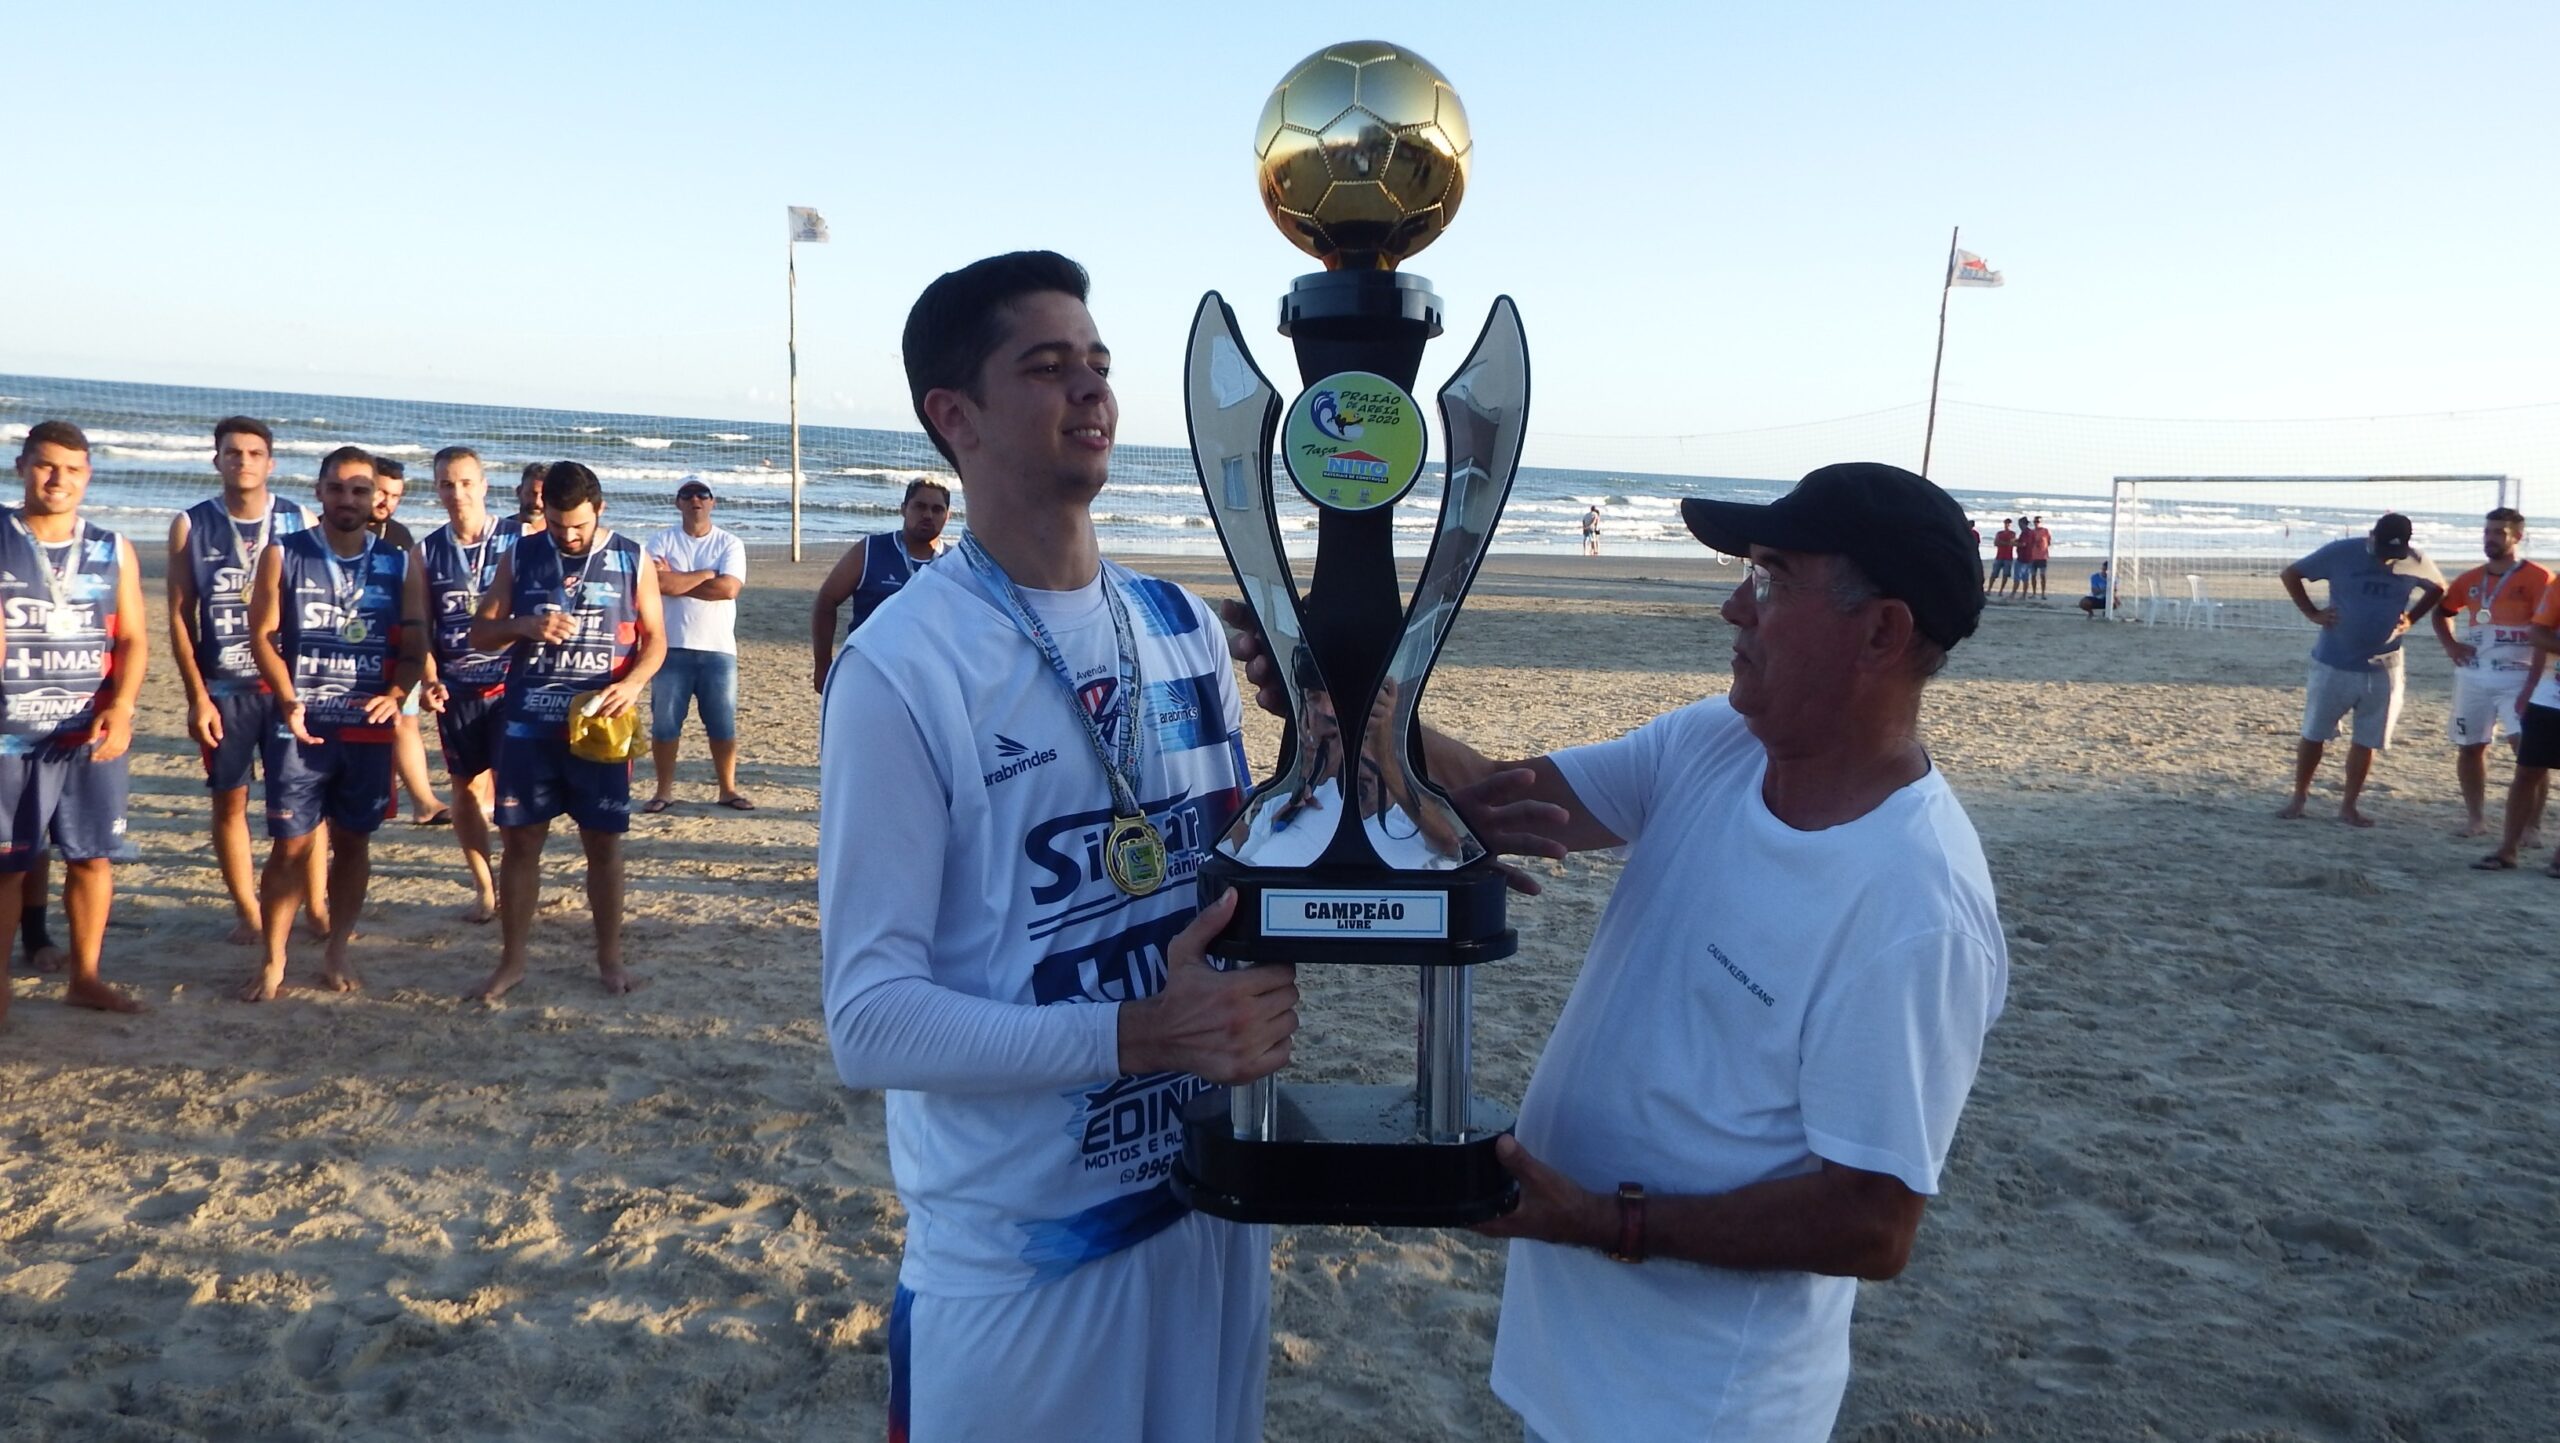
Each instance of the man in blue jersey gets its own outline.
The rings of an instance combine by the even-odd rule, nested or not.
[[[524,980],[526,946],[539,892],[540,861],[552,820],[565,813],[577,825],[587,861],[586,883],[599,977],[608,993],[628,993],[639,985],[622,956],[623,838],[629,827],[630,762],[578,756],[569,743],[572,715],[614,718],[633,710],[665,658],[666,637],[655,573],[636,541],[603,528],[604,493],[592,469],[573,461],[552,462],[541,483],[544,528],[524,535],[497,564],[467,639],[475,650],[509,650],[497,758],[495,820],[503,832],[500,882],[502,961],[472,996],[494,1002]]]
[[[0,527],[0,761],[0,939],[16,933],[23,892],[20,876],[36,868],[51,845],[65,863],[64,899],[72,940],[65,1001],[76,1006],[131,1014],[141,1005],[101,979],[98,971],[113,891],[112,858],[125,836],[128,752],[147,649],[139,568],[129,542],[79,515],[91,473],[88,441],[79,427],[52,419],[30,427],[15,464],[24,488],[22,504]],[[9,988],[0,977],[0,1019],[6,1016]]]
[[[870,535],[846,550],[821,584],[812,607],[813,685],[823,693],[828,672],[839,645],[835,620],[848,599],[855,608],[846,634],[860,627],[876,609],[941,552],[939,538],[949,519],[952,499],[947,486],[922,477],[909,481],[902,502],[900,528]]]
[[[459,445],[442,448],[434,458],[435,489],[449,520],[419,543],[412,560],[424,580],[431,633],[422,694],[424,709],[436,715],[442,752],[453,787],[453,824],[476,895],[468,920],[484,924],[498,915],[489,817],[495,801],[492,781],[507,668],[507,653],[472,649],[468,637],[481,598],[517,534],[501,531],[486,507],[486,474],[476,450]]]
[[[361,986],[348,961],[348,945],[370,883],[370,837],[392,808],[395,730],[402,700],[420,678],[425,650],[424,590],[409,553],[372,535],[373,459],[357,446],[341,446],[321,458],[317,491],[323,525],[285,537],[261,556],[252,589],[250,637],[261,673],[277,701],[281,724],[264,745],[268,828],[273,844],[262,880],[264,958],[260,973],[241,990],[243,1001],[273,1000],[284,982],[291,920],[304,888],[304,856],[325,823],[330,854],[327,872],[330,930],[324,955],[323,984],[345,992]]]
[[[971,537],[909,582],[847,643],[824,690],[819,876],[825,1017],[840,1076],[849,1088],[885,1089],[891,1165],[909,1221],[890,1333],[889,1437],[1171,1440],[1217,1443],[1259,1438],[1268,1337],[1268,1230],[1193,1214],[1172,1197],[1165,1176],[1179,1139],[1178,1104],[1205,1086],[1266,1076],[1288,1062],[1297,995],[1288,967],[1211,970],[1202,953],[1234,906],[1196,907],[1195,871],[1246,790],[1235,685],[1218,624],[1195,596],[1102,560],[1089,510],[1107,475],[1118,413],[1080,266],[1044,251],[995,257],[939,278],[913,306],[903,341],[917,415],[969,488]]]
[[[236,914],[229,941],[243,946],[261,940],[262,921],[248,820],[248,786],[265,740],[281,725],[275,701],[259,673],[249,638],[249,588],[260,554],[275,541],[311,526],[310,512],[299,502],[274,495],[269,485],[275,462],[271,429],[256,417],[232,416],[214,426],[214,464],[223,484],[220,495],[195,504],[173,520],[169,535],[166,583],[173,658],[186,694],[189,732],[202,754],[211,799],[213,852]],[[325,847],[314,846],[307,857],[304,891],[312,935],[326,936]]]

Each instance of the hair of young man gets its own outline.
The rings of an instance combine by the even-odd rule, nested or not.
[[[932,479],[919,477],[909,482],[902,497],[901,508],[915,499],[920,491],[931,490],[940,493],[946,507],[951,503],[951,492],[948,486]]]
[[[273,451],[273,435],[270,427],[263,420],[243,415],[233,415],[217,422],[213,430],[213,438],[216,449],[221,449],[226,439],[233,434],[247,434],[256,436]]]
[[[934,389],[958,390],[981,400],[980,381],[983,366],[1005,334],[1007,306],[1025,295],[1055,291],[1085,302],[1090,292],[1089,275],[1077,262],[1051,251],[1023,251],[987,258],[936,278],[913,304],[902,335],[902,351],[915,414],[939,452],[956,465],[956,456],[925,414],[924,397]]]
[[[384,457],[376,457],[374,463],[377,479],[384,480],[405,482],[405,464],[397,460]]]
[[[2499,525],[2514,532],[2521,533],[2526,529],[2526,519],[2519,510],[2508,507],[2499,507],[2487,513],[2485,519],[2489,524]]]
[[[583,504],[592,504],[600,510],[604,500],[602,488],[595,473],[581,463],[566,460],[550,463],[541,481],[541,500],[546,509],[566,513]]]
[[[32,425],[23,442],[17,459],[23,462],[31,458],[39,445],[52,445],[86,454],[90,452],[90,443],[81,428],[68,420],[50,419]]]
[[[341,466],[351,462],[360,463],[379,476],[376,459],[360,447],[349,444],[333,449],[322,458],[318,470],[318,477],[324,481],[334,477]]]
[[[550,469],[550,463],[536,461],[529,462],[522,468],[519,484],[532,483],[538,486],[544,481]]]
[[[475,448],[464,445],[449,445],[437,450],[432,459],[432,467],[439,469],[463,460],[479,463],[481,458]]]

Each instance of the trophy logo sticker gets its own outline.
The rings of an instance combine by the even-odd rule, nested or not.
[[[1339,511],[1363,512],[1398,501],[1417,481],[1424,458],[1426,437],[1418,405],[1403,388],[1384,376],[1364,371],[1345,371],[1325,377],[1303,392],[1289,408],[1283,436],[1284,465],[1300,490],[1315,504]]]

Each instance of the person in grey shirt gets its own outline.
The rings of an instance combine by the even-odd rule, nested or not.
[[[2389,512],[2378,519],[2367,538],[2336,540],[2283,569],[2279,577],[2297,607],[2322,629],[2313,648],[2291,798],[2279,815],[2290,820],[2304,815],[2309,792],[2328,743],[2337,737],[2342,719],[2354,716],[2339,820],[2359,828],[2375,825],[2357,807],[2377,752],[2389,747],[2403,696],[2402,640],[2408,629],[2429,612],[2443,595],[2444,581],[2437,568],[2412,546],[2412,522],[2404,515]],[[2328,606],[2314,607],[2305,584],[2315,580],[2328,582]]]

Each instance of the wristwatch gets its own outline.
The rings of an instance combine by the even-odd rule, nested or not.
[[[1646,1194],[1643,1185],[1633,1182],[1621,1182],[1616,1191],[1619,1207],[1619,1225],[1617,1245],[1605,1254],[1612,1260],[1631,1264],[1644,1262],[1644,1225]]]

